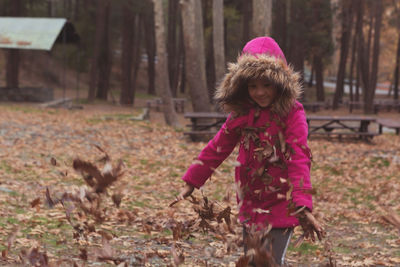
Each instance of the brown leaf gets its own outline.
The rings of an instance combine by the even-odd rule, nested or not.
[[[119,193],[115,194],[113,194],[112,197],[112,199],[114,203],[116,206],[117,207],[119,208],[120,206],[121,201],[123,197],[123,194]]]
[[[382,219],[388,223],[394,226],[400,230],[400,217],[396,214],[397,213],[390,210],[391,209],[386,209],[386,213],[388,214],[382,215]]]
[[[99,160],[102,161],[109,161],[111,160],[107,152],[99,146],[98,145],[94,145],[98,150],[105,154],[105,156],[101,159]]]
[[[53,166],[57,166],[57,162],[55,158],[53,156],[50,160],[50,161]]]
[[[85,261],[89,260],[88,259],[87,249],[85,248],[80,248],[80,251],[79,258]]]
[[[237,260],[239,261],[237,261],[235,266],[238,267],[248,267],[249,265],[250,257],[245,255],[243,255]]]
[[[54,202],[50,195],[50,193],[48,187],[46,187],[46,201],[47,205],[51,208],[53,208],[56,203],[58,203],[58,201],[56,202]]]
[[[9,251],[14,243],[17,235],[19,232],[19,228],[18,226],[16,227],[12,230],[12,233],[8,236],[7,241],[8,247],[7,245],[7,250]]]
[[[183,263],[185,258],[182,251],[178,251],[174,243],[171,247],[171,251],[173,260],[174,266],[178,266]]]
[[[97,233],[99,234],[104,238],[108,240],[108,241],[113,239],[112,235],[102,230],[99,230]]]
[[[31,266],[35,266],[48,267],[49,265],[48,257],[46,253],[47,252],[40,252],[38,248],[36,247],[32,247],[27,252],[24,250],[22,250],[20,254],[21,260],[22,258],[25,262],[27,260],[30,264]]]
[[[234,233],[233,229],[231,227],[231,221],[230,217],[231,213],[231,208],[229,206],[226,208],[217,215],[217,221],[220,223],[223,218],[226,224],[227,224],[228,228],[231,233]]]
[[[31,200],[30,206],[31,204],[31,208],[33,208],[41,203],[41,199],[39,197],[37,198],[32,201]]]
[[[95,254],[98,259],[101,260],[105,261],[106,260],[113,260],[113,259],[115,256],[115,252],[109,243],[108,239],[104,236],[103,235],[102,242],[102,247],[99,249],[95,251]]]

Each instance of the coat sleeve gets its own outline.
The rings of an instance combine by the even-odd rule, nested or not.
[[[292,197],[294,204],[298,207],[305,206],[312,211],[312,198],[310,191],[312,187],[310,179],[311,153],[307,143],[308,131],[308,127],[304,110],[301,104],[297,103],[297,104],[293,111],[289,114],[285,134],[285,138],[287,145],[287,149],[289,149],[289,156],[286,160],[286,164],[288,169],[288,176],[290,181],[293,186]]]
[[[192,164],[188,169],[182,178],[183,180],[197,188],[200,188],[212,174],[217,167],[229,156],[235,147],[237,143],[240,139],[240,135],[234,130],[237,128],[237,119],[232,120],[230,116],[228,118],[216,135],[214,137],[201,152],[196,160]]]

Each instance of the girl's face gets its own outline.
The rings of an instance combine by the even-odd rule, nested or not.
[[[277,90],[275,86],[267,81],[262,79],[253,79],[248,82],[248,91],[251,99],[256,102],[259,106],[264,108],[270,106],[273,102],[275,99],[277,94]]]

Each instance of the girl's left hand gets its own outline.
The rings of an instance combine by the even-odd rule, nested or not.
[[[326,234],[324,230],[320,224],[312,214],[311,212],[306,209],[304,209],[298,216],[299,222],[302,228],[304,233],[304,237],[306,238],[310,237],[313,242],[315,242],[315,233],[320,241],[326,236]]]

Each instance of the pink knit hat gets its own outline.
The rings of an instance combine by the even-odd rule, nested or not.
[[[278,44],[277,44],[273,38],[264,36],[266,37],[258,37],[248,42],[247,43],[244,47],[242,51],[243,54],[250,54],[254,56],[256,56],[260,54],[264,54],[275,57],[275,58],[279,58],[281,59],[287,64],[286,58],[285,57],[281,49]]]

